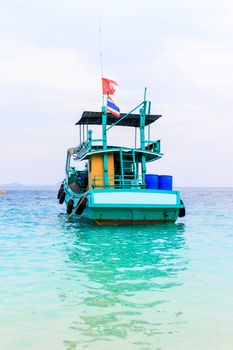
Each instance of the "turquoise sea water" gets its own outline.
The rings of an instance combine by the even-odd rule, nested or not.
[[[9,350],[53,350],[59,349],[74,350],[78,349],[99,350],[141,349],[146,350],[192,350],[196,349],[229,350],[233,347],[233,189],[184,189],[181,194],[187,208],[187,216],[175,224],[152,226],[118,227],[101,227],[85,223],[72,219],[62,224],[66,217],[65,207],[57,204],[56,191],[48,190],[11,191],[6,195],[0,196],[0,349]]]

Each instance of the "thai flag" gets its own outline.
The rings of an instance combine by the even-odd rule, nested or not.
[[[120,117],[120,110],[113,100],[108,95],[107,102],[107,112],[108,112],[116,116],[116,117]]]

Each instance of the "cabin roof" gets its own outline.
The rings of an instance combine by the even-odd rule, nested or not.
[[[100,112],[84,111],[80,119],[75,125],[102,125],[102,113]],[[139,127],[140,125],[140,115],[138,114],[129,114],[127,117],[122,120],[116,125],[121,126]],[[145,124],[146,125],[148,125],[154,122],[162,116],[160,115],[146,115]],[[107,125],[111,125],[116,122],[118,118],[109,113],[107,115]],[[120,118],[124,116],[127,113],[120,113]]]

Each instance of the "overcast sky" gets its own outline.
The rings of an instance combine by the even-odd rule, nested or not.
[[[232,164],[233,142],[233,109],[232,105],[233,85],[233,5],[232,1],[196,0],[183,1],[179,0],[109,1],[53,0],[0,0],[0,118],[1,124],[0,147],[0,160],[1,164],[0,183],[18,182],[28,184],[53,184],[64,179],[64,167],[67,148],[78,144],[78,129],[74,125],[84,110],[101,110],[101,98],[98,15],[101,19],[104,75],[118,82],[119,86],[115,98],[122,112],[126,112],[142,101],[144,86],[148,87],[148,98],[152,103],[152,112],[164,116],[152,126],[152,139],[161,139],[163,158],[151,165],[148,171],[161,174],[173,174],[175,186],[233,186],[233,168]],[[117,128],[109,135],[114,143],[128,144],[130,138],[134,139],[132,130]]]

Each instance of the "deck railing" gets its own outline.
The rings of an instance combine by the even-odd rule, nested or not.
[[[149,151],[155,153],[160,153],[160,140],[153,141],[151,140],[145,140],[146,145],[147,144],[145,148],[146,148],[146,151]]]
[[[107,186],[106,183],[104,186],[104,180],[103,176],[97,176],[99,175],[95,176],[94,177],[91,185],[93,189],[104,189],[102,188],[109,189],[141,189],[145,188],[145,183],[143,179],[141,177],[135,178],[134,175],[124,175],[124,178],[120,175],[118,175],[108,176],[108,182]]]
[[[86,153],[92,151],[94,145],[93,144],[94,142],[99,143],[103,140],[99,139],[95,139],[90,142],[90,140],[88,139],[77,146],[75,150],[75,154],[74,158],[78,160],[79,159],[83,157]],[[147,140],[147,145],[145,151],[147,151],[158,154],[160,153],[160,140],[155,141]],[[102,145],[98,145],[101,149],[102,147]],[[137,150],[136,148],[135,151]]]
[[[76,147],[75,152],[75,159],[79,159],[90,150],[91,150],[89,142],[89,140],[85,140],[87,141],[81,143],[81,144]]]

